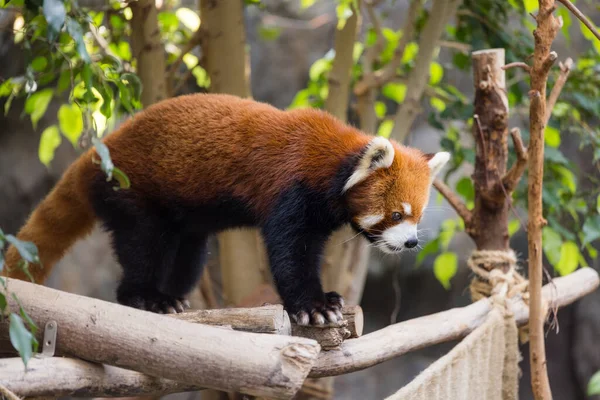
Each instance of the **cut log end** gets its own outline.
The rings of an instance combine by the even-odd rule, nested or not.
[[[354,306],[347,306],[342,309],[342,314],[344,319],[341,323],[318,326],[305,326],[292,324],[292,335],[313,339],[317,341],[325,351],[339,348],[339,347],[346,339],[353,338],[357,338],[362,335],[364,324],[364,318],[362,308],[358,305]]]

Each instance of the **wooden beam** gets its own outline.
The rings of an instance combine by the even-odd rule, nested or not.
[[[112,365],[203,387],[273,398],[290,398],[298,391],[320,352],[319,344],[313,340],[290,336],[257,334],[223,329],[184,321],[103,301],[67,293],[15,279],[6,279],[9,292],[15,293],[27,314],[42,328],[50,319],[58,323],[57,347],[62,353],[98,363]],[[3,338],[6,343],[8,332],[7,323],[0,324],[0,347]],[[8,295],[10,311],[18,313],[18,304]]]

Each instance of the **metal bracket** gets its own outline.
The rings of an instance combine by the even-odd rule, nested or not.
[[[53,320],[46,322],[44,333],[41,356],[44,357],[53,357],[55,354],[57,334],[57,322]]]

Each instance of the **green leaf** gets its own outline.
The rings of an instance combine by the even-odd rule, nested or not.
[[[121,41],[117,43],[114,42],[110,43],[109,48],[118,56],[122,59],[126,61],[130,61],[132,56],[131,51],[131,49],[129,43],[125,41]]]
[[[158,20],[161,32],[174,33],[178,30],[179,20],[175,13],[168,11],[164,11],[159,13],[158,14]]]
[[[42,117],[45,113],[52,98],[53,94],[53,89],[44,89],[32,94],[26,101],[25,104],[25,112],[30,115],[33,127],[37,129],[37,123]]]
[[[447,250],[450,243],[456,231],[457,225],[456,220],[452,219],[448,219],[443,221],[441,225],[441,230],[439,234],[440,243],[442,249]]]
[[[561,141],[560,132],[556,129],[552,127],[548,126],[546,126],[544,133],[545,143],[549,146],[554,148],[558,148],[560,145]]]
[[[394,121],[389,119],[381,122],[378,129],[377,135],[382,137],[389,138],[394,126]]]
[[[117,181],[119,183],[119,187],[114,190],[121,189],[127,189],[131,187],[130,181],[128,177],[123,171],[116,167],[113,167],[113,173],[114,177]]]
[[[201,21],[197,13],[190,9],[185,7],[177,8],[176,15],[179,20],[180,20],[183,25],[192,31],[195,32],[200,26]]]
[[[2,318],[5,314],[7,307],[7,303],[6,298],[4,294],[0,292],[0,318]],[[1,253],[0,252],[0,257],[2,257]],[[1,268],[0,270],[1,272]]]
[[[280,35],[281,33],[281,29],[277,27],[274,27],[260,26],[258,30],[259,35],[263,40],[268,41],[276,40]]]
[[[47,167],[49,167],[51,161],[53,160],[56,148],[61,144],[61,138],[59,130],[56,125],[52,125],[44,130],[42,133],[39,145],[38,154],[40,161]]]
[[[64,4],[62,0],[43,0],[43,13],[46,20],[48,24],[48,38],[50,41],[54,41],[60,32],[65,21],[66,13],[66,9]]]
[[[398,103],[402,103],[406,95],[406,90],[407,88],[405,84],[395,83],[389,83],[384,85],[382,89],[382,94],[386,97]]]
[[[72,18],[67,18],[66,23],[67,30],[69,34],[73,39],[75,41],[77,50],[82,60],[86,63],[92,62],[86,48],[83,36],[83,31],[78,21]]]
[[[63,104],[59,109],[58,114],[58,118],[60,129],[74,147],[77,146],[78,141],[83,131],[83,116],[80,107],[75,104]]]
[[[107,176],[108,181],[112,179],[113,169],[114,171],[114,165],[111,159],[109,150],[107,146],[103,142],[98,139],[94,137],[92,141],[95,147],[97,153],[101,159],[100,165],[102,170],[104,171]]]
[[[560,257],[559,262],[555,265],[555,269],[563,276],[571,273],[576,270],[579,263],[580,252],[578,247],[576,243],[572,241],[568,241],[563,243],[560,250]]]
[[[12,235],[6,235],[5,237],[7,242],[11,244],[16,248],[20,255],[22,259],[29,263],[34,263],[38,264],[40,262],[37,248],[34,243],[25,241],[21,241]]]
[[[452,252],[444,252],[437,256],[434,262],[434,275],[447,291],[450,287],[450,281],[456,274],[458,266],[458,259],[456,254]]]
[[[24,362],[25,368],[33,353],[33,347],[34,337],[26,328],[22,320],[18,315],[13,313],[10,316],[9,334],[11,343],[18,352]]]
[[[544,252],[550,263],[554,266],[556,266],[560,259],[560,251],[563,241],[559,233],[547,226],[542,229],[542,245]]]
[[[467,202],[474,201],[475,192],[472,180],[467,177],[463,177],[457,182],[456,186],[456,190]]]
[[[301,0],[301,8],[304,9],[311,7],[315,2],[315,0]]]
[[[330,61],[323,58],[320,59],[314,62],[309,71],[309,76],[311,81],[317,81],[322,74],[331,69],[331,63]]]
[[[192,75],[196,78],[196,83],[199,87],[208,88],[210,87],[210,79],[205,69],[200,66],[196,66],[192,71]]]
[[[552,168],[560,177],[561,182],[571,193],[575,193],[576,189],[576,178],[573,172],[569,169],[563,166],[557,165],[553,165]]]
[[[378,118],[384,118],[387,112],[387,108],[384,102],[378,101],[376,101],[375,104],[375,112]],[[599,197],[599,202],[600,200],[600,195]]]
[[[508,224],[508,227],[509,237],[511,237],[516,233],[518,232],[521,226],[520,221],[516,219],[515,220],[511,220]]]
[[[413,60],[416,56],[418,54],[419,48],[418,44],[414,42],[409,42],[405,48],[405,50],[402,59],[402,63],[405,64]]]
[[[431,85],[435,85],[439,83],[442,79],[444,71],[442,66],[438,63],[433,61],[430,65],[430,73],[429,84]]]
[[[71,82],[71,71],[68,69],[61,72],[57,85],[57,94],[61,93],[69,87]]]
[[[360,42],[355,42],[353,48],[353,61],[356,63],[359,59],[362,54],[364,49],[364,45]]]
[[[446,104],[444,101],[440,99],[435,97],[431,97],[430,100],[430,102],[431,106],[439,112],[443,112],[446,108]]]
[[[591,378],[588,384],[587,389],[587,395],[590,396],[599,395],[600,393],[600,371],[597,371]]]
[[[44,71],[48,64],[48,60],[44,57],[43,56],[39,56],[35,58],[31,61],[31,66],[34,71],[39,72]]]
[[[440,252],[439,251],[439,247],[440,243],[438,238],[427,243],[423,248],[418,254],[416,258],[415,266],[417,267],[420,266],[426,257],[426,256]]]
[[[583,239],[582,241],[584,246],[600,238],[600,215],[596,215],[592,217],[586,218],[582,231],[583,235]]]
[[[129,87],[133,90],[133,99],[137,102],[139,102],[143,88],[142,83],[138,76],[132,73],[125,73],[121,75],[121,80],[127,83]]]
[[[342,30],[345,26],[347,19],[352,16],[353,12],[350,6],[351,6],[352,1],[342,0],[336,7],[336,13],[338,21],[337,26],[337,30]]]
[[[523,0],[523,3],[525,7],[525,10],[527,13],[531,13],[537,10],[539,5],[538,4],[538,0]]]
[[[598,195],[597,198],[596,206],[596,210],[600,215],[600,195]]]

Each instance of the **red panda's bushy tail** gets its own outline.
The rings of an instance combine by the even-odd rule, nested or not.
[[[35,209],[17,235],[18,240],[33,242],[37,246],[41,264],[30,264],[29,269],[35,283],[41,284],[45,281],[54,265],[77,240],[91,231],[95,222],[95,215],[89,199],[89,185],[92,178],[95,166],[91,159],[91,154],[89,150],[70,166],[53,189],[41,203]],[[6,264],[2,274],[9,277],[24,280],[30,280],[18,265],[22,257],[12,244],[8,249],[6,255]]]

